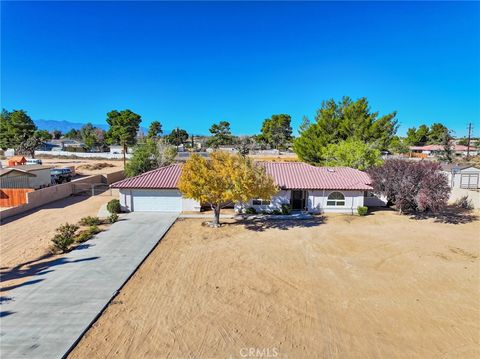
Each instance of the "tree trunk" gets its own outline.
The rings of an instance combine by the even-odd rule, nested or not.
[[[212,224],[212,226],[216,228],[220,226],[220,214],[221,208],[218,204],[217,206],[212,206],[212,207],[214,211],[214,216]]]
[[[123,162],[124,168],[125,170],[126,160],[126,153],[128,149],[127,145],[125,143],[123,146]]]

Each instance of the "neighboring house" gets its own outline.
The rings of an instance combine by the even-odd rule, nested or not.
[[[112,154],[123,154],[123,146],[119,145],[110,145],[109,148],[109,152]],[[127,147],[127,154],[129,154],[133,153],[133,148],[131,147]]]
[[[455,164],[442,164],[442,170],[447,174],[450,187],[453,188],[476,189],[480,188],[480,168],[472,165],[467,164],[463,165]]]
[[[347,213],[354,214],[359,206],[384,206],[385,202],[372,195],[369,176],[365,173],[351,168],[343,167],[332,168],[312,166],[302,162],[266,162],[262,164],[279,188],[279,192],[270,199],[253,199],[246,203],[234,205],[238,211],[245,207],[253,207],[259,210],[272,210],[276,208],[281,208],[282,204],[289,204],[293,210],[306,211],[314,213],[328,212]],[[114,183],[111,187],[120,189],[120,201],[123,208],[129,211],[164,211],[169,212],[192,211],[200,211],[201,204],[194,200],[183,198],[178,188],[178,183],[181,173],[182,165],[175,164],[147,172],[143,174]]]
[[[207,153],[211,153],[215,151],[219,151],[226,152],[232,154],[234,154],[238,152],[238,149],[233,145],[221,145],[217,147],[219,148],[207,148],[206,151]]]
[[[444,151],[444,147],[441,145],[428,145],[424,146],[410,146],[409,148],[412,153],[420,153],[432,157],[441,155]],[[453,151],[456,156],[466,156],[468,151],[468,147],[463,145],[455,145],[451,147]],[[470,156],[475,156],[479,154],[479,150],[476,147],[470,146],[470,153],[469,151]]]
[[[51,177],[50,172],[51,166],[33,165],[22,165],[0,169],[0,188],[24,188],[37,189],[49,186],[51,183]]]
[[[77,148],[81,149],[85,148],[85,144],[82,142],[76,140],[70,139],[55,139],[48,142],[43,143],[41,147],[45,148],[44,150],[58,151],[62,151],[69,148]]]

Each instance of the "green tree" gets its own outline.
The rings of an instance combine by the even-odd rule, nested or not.
[[[152,121],[150,125],[148,131],[147,137],[154,138],[156,138],[162,134],[163,132],[161,123],[158,121]]]
[[[52,135],[53,139],[60,139],[62,136],[62,132],[60,130],[56,130],[56,129],[52,131]]]
[[[398,154],[404,154],[409,152],[409,148],[408,147],[403,139],[397,136],[394,136],[391,141],[388,150],[393,153]]]
[[[175,128],[170,134],[165,137],[167,142],[173,145],[178,146],[179,146],[187,141],[189,137],[188,133],[184,130],[179,128]]]
[[[342,166],[355,168],[363,171],[369,168],[380,165],[383,162],[381,158],[381,151],[371,145],[358,140],[349,139],[336,144],[329,144],[326,149],[325,154],[325,160],[324,164],[327,166]]]
[[[291,117],[286,114],[279,114],[277,115],[272,115],[270,119],[265,119],[262,125],[261,136],[270,147],[277,149],[282,149],[286,148],[287,144],[292,140],[292,136]]]
[[[430,130],[427,125],[421,124],[418,129],[414,127],[408,129],[407,132],[406,141],[405,139],[406,144],[413,146],[422,146],[426,144],[429,140]]]
[[[213,124],[209,130],[212,135],[208,140],[206,144],[210,147],[217,148],[221,145],[229,145],[233,143],[233,138],[230,127],[230,123],[226,121],[220,121],[219,124]]]
[[[88,123],[83,126],[82,126],[80,130],[80,134],[82,141],[87,149],[90,150],[97,146],[97,140],[95,132],[95,128],[92,123]]]
[[[53,137],[51,133],[46,130],[37,130],[36,132],[35,130],[34,136],[41,140],[42,141],[48,141],[52,139]]]
[[[428,135],[428,143],[431,144],[440,144],[442,141],[444,137],[445,131],[449,131],[447,127],[440,123],[435,123],[430,126],[430,127]]]
[[[132,157],[125,166],[125,173],[127,177],[135,176],[157,168],[171,164],[175,159],[177,152],[174,146],[165,144],[163,141],[158,141],[152,138],[147,138],[136,144]]]
[[[65,133],[64,137],[68,139],[72,139],[77,140],[81,139],[81,135],[79,130],[72,128],[72,129]]]
[[[440,157],[440,159],[448,163],[452,163],[454,154],[453,147],[453,138],[450,131],[446,128],[445,128],[442,139],[441,144],[443,148],[442,154]]]
[[[390,143],[395,135],[398,126],[395,112],[379,117],[378,112],[371,112],[368,102],[366,98],[362,98],[356,101],[352,101],[349,97],[344,97],[341,101],[337,102],[334,100],[324,101],[321,107],[318,111],[314,123],[304,125],[300,130],[300,136],[295,139],[293,148],[300,159],[308,163],[320,165],[324,163],[326,147],[330,144],[335,144],[347,140],[357,140],[371,145],[375,148],[382,150],[388,149]]]
[[[21,144],[30,138],[33,137],[37,128],[32,120],[24,110],[14,110],[11,112],[3,109],[0,115],[0,148],[4,149],[11,148],[17,148]]]
[[[141,123],[141,116],[128,109],[121,111],[113,110],[107,114],[107,122],[110,127],[106,134],[106,139],[109,144],[120,144],[123,148],[123,155],[124,167],[126,162],[126,155],[128,147],[136,143],[136,138],[140,123]]]

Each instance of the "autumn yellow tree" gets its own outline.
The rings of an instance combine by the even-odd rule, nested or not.
[[[212,224],[214,227],[218,227],[220,223],[220,212],[223,207],[236,202],[245,202],[253,198],[257,198],[268,199],[278,191],[278,190],[271,177],[267,175],[263,167],[254,163],[250,158],[239,155],[233,155],[223,152],[218,151],[212,153],[208,160],[196,154],[192,155],[186,162],[183,167],[179,183],[179,188],[184,197],[194,199],[202,203],[208,203],[214,212],[214,216]]]

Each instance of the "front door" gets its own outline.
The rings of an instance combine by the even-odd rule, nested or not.
[[[292,190],[291,193],[291,204],[292,210],[304,210],[305,208],[305,191],[297,190]]]

